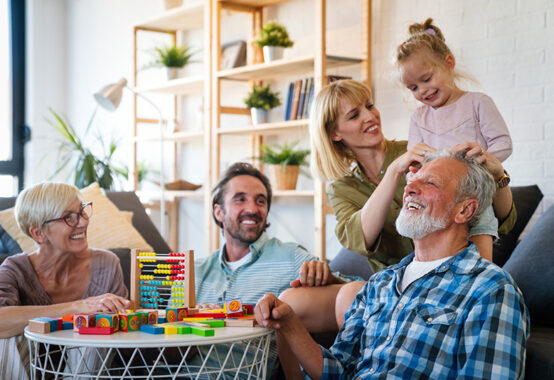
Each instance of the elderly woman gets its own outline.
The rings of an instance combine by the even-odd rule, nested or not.
[[[128,291],[123,282],[123,277],[119,259],[112,252],[87,247],[87,227],[92,214],[92,203],[83,203],[79,190],[74,186],[58,183],[42,183],[23,190],[17,199],[15,207],[16,220],[21,230],[38,244],[38,249],[30,253],[23,253],[7,258],[0,267],[0,338],[10,338],[0,340],[0,356],[2,363],[0,370],[0,378],[25,378],[28,359],[27,345],[21,334],[29,319],[40,317],[58,318],[69,313],[102,312],[115,312],[129,308]]]

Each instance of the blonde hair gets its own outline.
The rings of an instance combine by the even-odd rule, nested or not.
[[[444,36],[441,30],[433,24],[433,18],[428,18],[422,23],[414,23],[410,25],[408,29],[410,37],[397,47],[397,62],[400,62],[416,52],[425,51],[430,54],[430,55],[436,63],[444,63],[445,59],[448,55],[453,55],[448,46],[446,45]]]
[[[354,155],[348,147],[341,141],[333,141],[332,138],[337,128],[337,121],[339,116],[341,101],[346,99],[354,104],[362,104],[368,101],[372,102],[372,93],[368,86],[361,82],[353,80],[340,80],[331,83],[322,88],[314,100],[310,114],[311,166],[312,174],[323,180],[335,180],[343,177],[351,172],[351,165],[356,160]]]
[[[80,192],[75,186],[61,183],[45,182],[24,189],[18,196],[16,201],[14,213],[19,227],[24,233],[30,237],[29,227],[40,228],[46,220],[59,218],[67,208],[76,198],[83,200]]]

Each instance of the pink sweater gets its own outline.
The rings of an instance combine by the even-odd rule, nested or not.
[[[426,105],[417,109],[412,116],[411,120],[408,143],[408,149],[418,143],[422,142],[437,149],[450,149],[457,144],[465,142],[477,142],[488,151],[493,154],[502,162],[512,154],[512,141],[507,126],[492,99],[483,93],[467,92],[460,97],[455,103],[436,109]]]

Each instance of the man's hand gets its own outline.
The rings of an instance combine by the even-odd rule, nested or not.
[[[295,316],[294,312],[290,306],[277,298],[276,296],[268,292],[263,298],[258,301],[254,310],[255,318],[259,325],[278,330],[288,321]]]
[[[299,278],[290,282],[290,287],[304,287],[323,286],[332,283],[338,283],[340,281],[332,275],[328,264],[317,260],[311,260],[303,263],[299,273]]]
[[[201,303],[197,305],[196,306],[200,309],[221,309],[222,307],[221,305],[214,303]]]

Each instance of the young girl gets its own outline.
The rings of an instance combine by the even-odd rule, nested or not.
[[[397,61],[401,74],[401,80],[417,100],[423,104],[412,116],[409,133],[408,148],[422,142],[436,149],[450,149],[459,144],[468,141],[476,142],[485,150],[497,157],[500,161],[504,161],[512,152],[512,142],[506,124],[491,98],[482,93],[462,91],[455,82],[462,77],[455,69],[455,58],[446,44],[441,30],[433,24],[433,20],[429,17],[423,24],[415,23],[409,26],[410,37],[397,48]],[[471,240],[475,242],[482,256],[492,261],[492,247],[493,237],[498,237],[497,230],[498,224],[491,207],[483,215],[478,225],[472,227],[470,232]],[[499,187],[507,185],[509,177],[506,173],[498,182]]]

